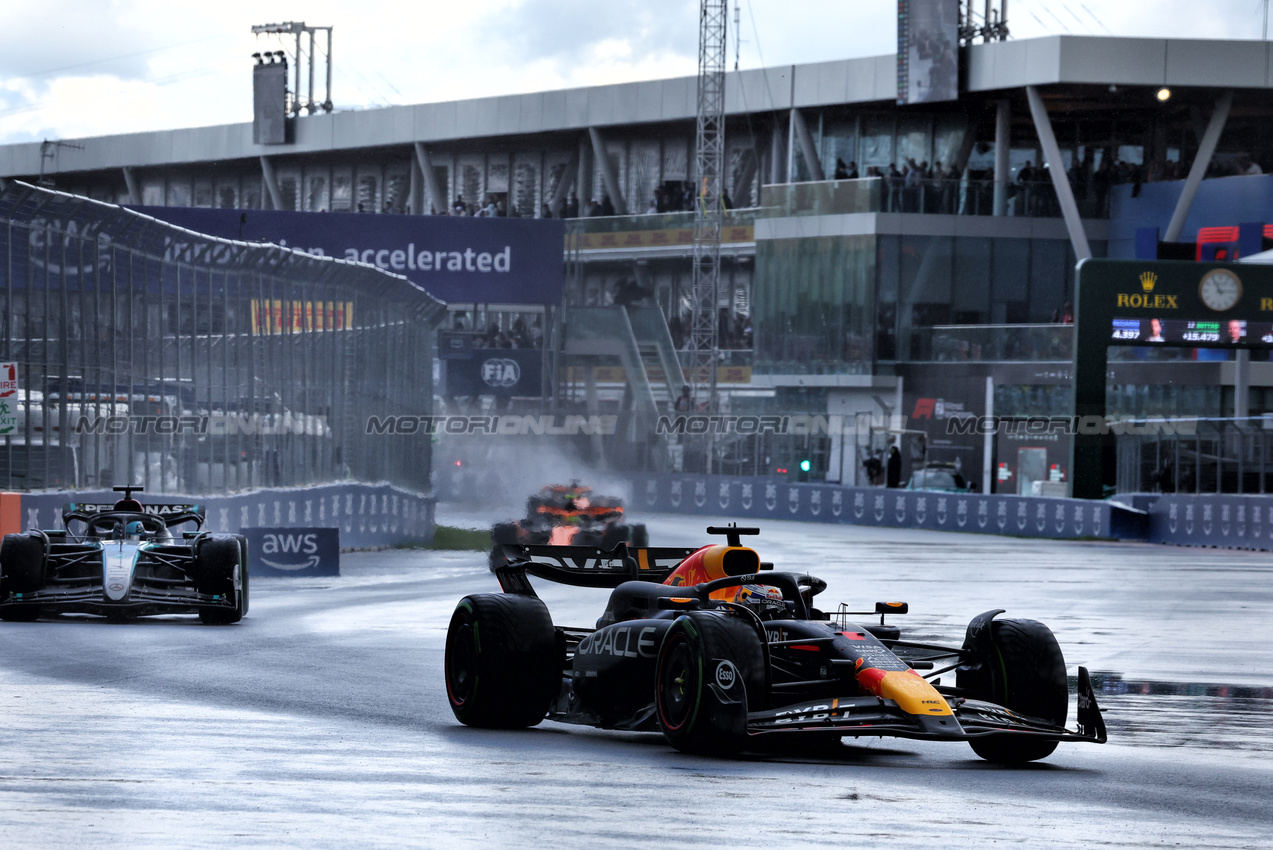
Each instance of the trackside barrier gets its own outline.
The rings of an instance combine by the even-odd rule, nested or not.
[[[1234,495],[1146,494],[1135,497],[1146,509],[1150,520],[1147,541],[1170,544],[1261,550],[1273,550],[1273,495]]]
[[[435,500],[388,484],[343,483],[306,488],[264,490],[203,498],[168,494],[138,494],[142,503],[199,503],[206,507],[206,529],[210,531],[240,533],[249,528],[262,527],[281,528],[330,527],[339,529],[340,546],[347,549],[377,548],[410,543],[428,544],[433,540]],[[61,508],[69,501],[115,502],[120,494],[109,491],[58,491],[21,495],[21,528],[61,528]]]
[[[760,519],[772,519],[970,532],[1057,539],[1118,538],[1143,539],[1145,513],[1114,503],[1070,499],[846,487],[825,484],[795,483],[764,477],[703,476],[668,474],[634,474],[631,507],[634,517],[639,510]]]

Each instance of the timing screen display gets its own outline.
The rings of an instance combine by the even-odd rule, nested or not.
[[[1242,320],[1208,320],[1113,318],[1111,341],[1134,345],[1164,343],[1197,346],[1216,346],[1254,344],[1273,344],[1273,322],[1249,322]]]

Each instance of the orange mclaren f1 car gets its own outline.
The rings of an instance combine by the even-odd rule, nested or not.
[[[967,742],[976,754],[995,763],[1023,763],[1050,756],[1059,742],[1106,742],[1106,729],[1085,667],[1077,668],[1077,729],[1065,728],[1070,701],[1065,661],[1052,631],[1032,619],[998,619],[1001,609],[974,616],[959,647],[907,640],[883,615],[907,613],[906,602],[876,602],[873,612],[820,612],[813,600],[827,584],[811,575],[775,571],[740,541],[758,528],[707,528],[728,542],[690,549],[617,546],[609,552],[586,546],[504,545],[507,563],[494,570],[504,593],[473,594],[461,599],[450,622],[445,652],[445,679],[450,705],[459,722],[478,727],[517,728],[533,726],[545,719],[610,729],[661,732],[677,750],[726,755],[751,747],[802,739],[820,747],[824,738],[880,736]],[[569,585],[613,589],[595,628],[556,627],[527,574]],[[858,619],[878,615],[879,623]]]
[[[492,546],[490,564],[492,570],[506,563],[502,547],[508,544],[581,545],[611,549],[622,541],[641,548],[649,544],[645,525],[626,523],[622,499],[596,496],[590,488],[573,482],[569,485],[549,485],[527,500],[527,517],[517,521],[498,523],[492,529]]]

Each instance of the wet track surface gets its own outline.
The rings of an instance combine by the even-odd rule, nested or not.
[[[1111,743],[1061,746],[1048,760],[1024,769],[992,768],[961,744],[865,739],[828,753],[709,759],[677,754],[656,735],[613,733],[550,723],[517,733],[459,727],[447,707],[440,670],[446,622],[464,593],[497,589],[481,553],[389,551],[345,555],[340,579],[255,581],[251,616],[238,626],[216,628],[174,618],[120,625],[82,617],[0,627],[0,846],[534,846],[876,846],[955,845],[1267,847],[1273,844],[1273,555],[1123,544],[1061,542],[768,522],[756,547],[780,569],[808,569],[830,582],[824,599],[868,607],[877,599],[905,599],[913,613],[895,620],[908,638],[958,642],[970,617],[993,607],[1047,622],[1057,634],[1072,676],[1080,663],[1099,674]],[[606,592],[537,584],[559,625],[588,625],[601,612]],[[703,518],[649,517],[654,545],[702,543]],[[442,522],[463,523],[468,515],[444,510]]]

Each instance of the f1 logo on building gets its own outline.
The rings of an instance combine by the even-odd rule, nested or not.
[[[932,398],[917,398],[915,406],[911,418],[916,420],[921,419],[930,419],[934,417],[941,418],[943,413],[943,400]]]

